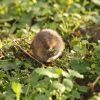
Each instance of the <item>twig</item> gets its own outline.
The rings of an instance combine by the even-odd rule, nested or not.
[[[4,57],[3,52],[2,48],[1,50],[0,48],[0,59],[2,59]]]
[[[93,84],[94,87],[100,79],[100,76],[98,76],[92,84]]]
[[[9,32],[10,34],[14,33],[14,32],[16,29],[16,22],[18,21],[15,21],[12,25],[12,27],[10,31]]]
[[[93,83],[88,83],[89,88],[93,91],[95,86],[100,79],[100,76],[98,76]]]
[[[14,44],[15,42],[15,46],[16,46],[23,52],[31,58],[36,61],[42,65],[44,65],[44,64],[36,59],[26,51],[19,45],[18,44],[15,39],[14,41],[13,39]]]

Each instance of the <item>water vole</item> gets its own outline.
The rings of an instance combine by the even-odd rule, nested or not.
[[[65,45],[60,35],[55,31],[51,29],[44,29],[42,30],[36,34],[36,35],[33,39],[32,44],[31,42],[31,47],[33,55],[36,59],[44,63],[45,62],[50,62],[55,59],[59,57],[62,53],[65,47]]]

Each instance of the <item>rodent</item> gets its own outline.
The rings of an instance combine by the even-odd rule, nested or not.
[[[63,40],[61,36],[55,31],[51,29],[42,29],[41,31],[37,33],[35,37],[34,37],[32,42],[31,44],[32,54],[34,58],[35,56],[35,59],[39,60],[39,61],[44,63],[47,62],[51,62],[57,58],[61,55],[65,47],[64,41]]]

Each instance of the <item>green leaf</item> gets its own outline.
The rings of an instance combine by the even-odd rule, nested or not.
[[[40,31],[40,27],[37,25],[33,25],[31,28],[32,31],[36,33],[38,33]]]
[[[12,91],[8,90],[9,91],[6,91],[5,95],[5,99],[3,100],[15,100],[15,96],[13,92],[12,94]]]
[[[1,40],[0,41],[0,49],[2,49],[2,45],[3,47]]]
[[[81,93],[82,92],[86,93],[88,91],[88,87],[86,86],[79,86],[78,89]]]
[[[48,87],[50,88],[50,79],[49,78],[40,79],[36,85],[38,90],[38,89],[43,92],[46,91],[48,89]],[[46,84],[43,84],[46,83]],[[36,88],[36,87],[35,88]]]
[[[99,5],[100,7],[100,0],[90,0],[97,5]]]
[[[49,97],[46,95],[41,94],[37,94],[35,98],[33,99],[36,100],[49,100]]]
[[[95,47],[94,54],[94,56],[98,58],[100,61],[100,46],[96,46],[98,47]]]
[[[80,92],[76,91],[78,90],[73,90],[70,96],[71,99],[74,100],[82,100],[80,99],[81,97],[80,96]]]
[[[87,72],[87,67],[88,69],[89,65],[87,62],[83,61],[82,60],[78,58],[74,58],[73,60],[72,58],[70,65],[71,63],[71,68],[72,68],[77,71],[81,73],[86,72]]]
[[[23,15],[20,19],[19,23],[17,25],[18,28],[22,28],[27,26],[25,25],[30,25],[30,23],[32,16],[32,12],[28,12],[30,13],[24,14]]]
[[[15,61],[11,60],[0,60],[0,68],[4,69],[5,71],[18,68],[18,67],[21,63],[17,58]]]
[[[58,78],[60,76],[56,73],[52,72],[48,69],[42,68],[37,68],[35,71],[40,75],[44,75],[49,77],[52,78]]]
[[[38,73],[37,73],[34,71],[33,71],[29,79],[28,79],[30,84],[32,85],[30,86],[36,87],[37,83],[39,79],[39,77]]]
[[[57,0],[61,3],[60,4],[66,5],[67,3],[67,1],[65,0]]]
[[[20,100],[20,96],[22,91],[22,85],[20,83],[12,82],[11,86],[12,88],[12,89],[16,95],[16,100]]]
[[[63,70],[59,68],[55,67],[49,67],[46,69],[53,73],[60,75],[62,74]]]
[[[77,52],[84,55],[86,54],[87,50],[86,46],[85,45],[84,46],[85,42],[84,40],[83,45],[81,42],[76,45],[73,46],[73,49]]]
[[[69,79],[64,79],[64,85],[67,91],[70,92],[72,90],[73,86],[73,82]]]
[[[5,100],[5,98],[4,93],[3,95],[0,91],[0,100]]]
[[[77,71],[68,69],[69,74],[72,76],[79,78],[84,78],[82,77],[84,76],[77,72]]]
[[[62,92],[64,92],[66,88],[65,87],[64,85],[57,81],[53,81],[52,84],[54,88],[61,91]]]

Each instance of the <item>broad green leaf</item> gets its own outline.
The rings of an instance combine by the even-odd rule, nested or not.
[[[49,67],[46,69],[53,73],[60,75],[62,74],[63,70],[59,68],[55,67]]]
[[[50,85],[50,79],[48,78],[46,78],[44,79],[39,80],[37,84],[37,88],[39,88],[39,90],[44,91],[46,91],[46,88],[47,90]]]
[[[69,79],[64,79],[64,85],[67,91],[70,92],[72,90],[73,86],[73,82]]]
[[[62,75],[67,78],[70,77],[70,74],[65,71],[64,72],[63,70]]]
[[[69,74],[72,76],[79,78],[83,78],[83,75],[74,70],[72,70],[68,69]]]
[[[79,91],[87,93],[86,92],[88,91],[88,87],[86,86],[79,86],[78,89]]]
[[[73,90],[70,96],[71,99],[74,100],[80,100],[80,92],[76,91],[78,90]]]
[[[9,60],[0,60],[0,68],[1,68],[6,71],[9,70],[18,68],[21,63],[17,58],[15,61],[11,60],[7,59]]]
[[[39,79],[39,77],[38,72],[37,74],[34,70],[31,75],[31,77],[29,77],[29,82],[31,85],[31,86],[35,87],[36,86]]]
[[[88,69],[89,65],[87,62],[80,60],[82,59],[76,58],[77,59],[74,58],[72,59],[70,65],[71,63],[71,68],[72,68],[77,71],[81,73],[86,72],[87,72],[87,67]]]
[[[62,92],[63,93],[65,91],[66,87],[64,85],[57,81],[53,81],[52,84],[54,88]]]
[[[40,29],[38,25],[33,25],[31,28],[32,31],[36,33],[37,33],[41,30]]]
[[[40,75],[45,75],[51,78],[58,78],[60,76],[57,74],[52,72],[47,69],[43,68],[37,68],[35,71]]]
[[[90,0],[97,5],[99,5],[100,7],[100,0]]]

